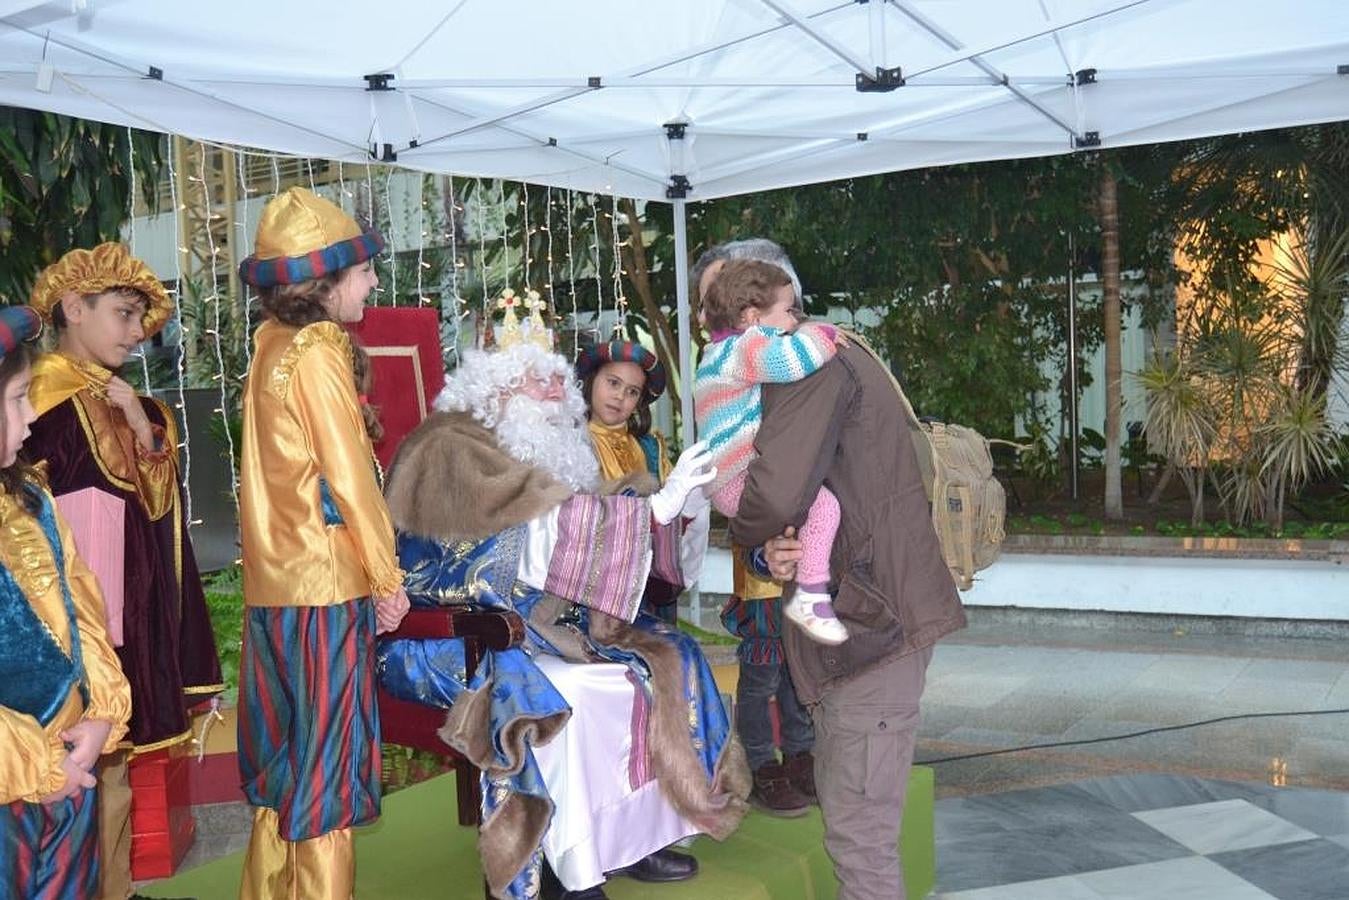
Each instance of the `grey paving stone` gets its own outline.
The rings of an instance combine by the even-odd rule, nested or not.
[[[1324,838],[1307,841],[1211,855],[1210,859],[1281,900],[1343,900],[1349,893],[1349,854],[1344,846]]]

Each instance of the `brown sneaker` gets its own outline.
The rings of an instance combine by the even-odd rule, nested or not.
[[[808,751],[787,757],[784,761],[783,768],[793,788],[811,803],[818,803],[814,773],[814,755]]]
[[[807,813],[811,802],[795,789],[783,764],[769,763],[755,770],[753,774],[753,785],[749,798],[751,804],[768,814],[780,817],[798,817]]]

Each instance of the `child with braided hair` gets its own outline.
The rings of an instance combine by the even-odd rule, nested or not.
[[[694,392],[695,414],[701,438],[707,443],[719,476],[709,486],[714,504],[726,517],[735,517],[754,453],[753,443],[761,421],[761,384],[797,382],[811,375],[835,357],[841,337],[837,328],[823,323],[799,322],[795,311],[795,293],[788,275],[777,266],[755,260],[731,260],[726,262],[703,296],[700,319],[712,337],[696,373]],[[848,639],[847,629],[835,614],[829,591],[830,553],[841,515],[838,501],[826,487],[820,489],[799,532],[804,554],[798,568],[798,591],[784,605],[783,614],[819,643],[837,645]]]

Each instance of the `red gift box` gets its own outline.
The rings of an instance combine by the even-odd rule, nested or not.
[[[185,747],[159,751],[135,757],[129,764],[128,778],[132,793],[131,818],[132,835],[131,858],[132,878],[138,881],[171,877],[194,842],[195,822],[191,811],[190,772],[192,760]]]
[[[431,410],[431,404],[444,385],[445,375],[441,351],[438,312],[434,309],[378,307],[366,309],[362,321],[348,326],[355,339],[364,347],[371,360],[372,380],[368,401],[378,409],[385,436],[374,445],[380,464],[386,467],[390,464],[401,440],[424,420]]]

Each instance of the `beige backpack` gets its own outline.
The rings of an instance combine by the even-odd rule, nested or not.
[[[933,523],[947,564],[958,588],[966,591],[973,586],[975,573],[989,566],[998,558],[1005,535],[1004,524],[1006,501],[1004,489],[994,476],[989,440],[973,429],[962,425],[921,420],[887,365],[865,341],[850,333],[847,338],[855,341],[882,366],[887,373],[910,420],[915,448],[932,512]]]

